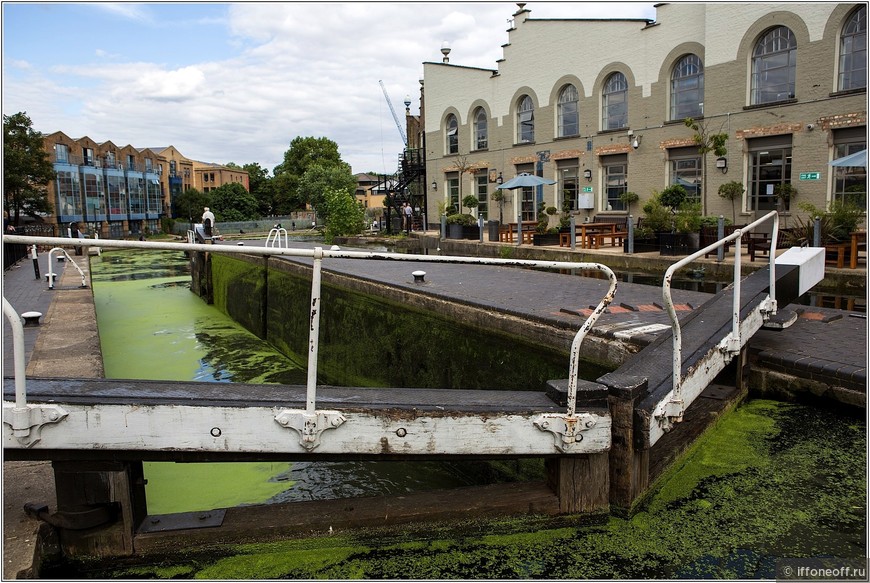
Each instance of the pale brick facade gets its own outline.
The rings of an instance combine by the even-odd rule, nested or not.
[[[506,180],[525,170],[557,181],[557,185],[512,192],[504,215],[532,219],[541,200],[544,206],[571,207],[581,220],[601,212],[627,213],[618,199],[619,191],[635,191],[642,201],[631,208],[635,216],[650,194],[676,182],[687,184],[708,215],[732,216],[731,203],[717,196],[719,185],[735,180],[747,187],[735,221],[743,223],[773,205],[772,186],[789,182],[798,189],[797,201],[822,207],[861,182],[866,193],[866,170],[834,171],[829,161],[866,146],[866,4],[679,3],[657,5],[656,20],[564,20],[531,18],[531,10],[521,8],[514,16],[497,70],[490,70],[440,62],[424,62],[425,108],[422,113],[425,136],[430,224],[436,224],[440,204],[472,194],[485,197],[494,193],[498,174]],[[704,163],[683,120],[686,116],[700,120],[711,133],[728,133],[727,154],[722,161],[708,154]],[[486,144],[480,149],[476,121],[480,107],[486,114]],[[458,153],[450,153],[449,116],[458,120]],[[568,84],[576,88],[577,100],[560,107],[559,99]],[[526,95],[533,104],[532,121],[524,121],[519,110]],[[694,61],[702,68],[684,78],[674,72]],[[699,81],[703,82],[696,99],[679,84]],[[604,93],[619,85],[612,74],[621,74],[626,82],[624,92]],[[532,123],[534,139],[523,144],[519,124],[527,129]],[[492,203],[487,218],[500,218]],[[605,123],[605,101],[613,105]],[[576,106],[578,117],[563,113]],[[472,168],[460,174],[457,165]],[[787,212],[800,212],[794,204]]]

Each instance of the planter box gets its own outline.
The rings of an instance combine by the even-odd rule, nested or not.
[[[634,253],[657,252],[660,250],[658,238],[636,239],[634,241]],[[623,243],[623,251],[628,254],[628,238],[626,237]]]
[[[695,233],[658,233],[660,255],[665,256],[683,256],[692,254],[699,249],[699,234]]]
[[[559,245],[560,237],[559,233],[533,233],[533,246],[540,246]]]
[[[480,236],[480,228],[476,225],[468,226],[451,223],[447,225],[447,239],[466,239],[479,240]]]

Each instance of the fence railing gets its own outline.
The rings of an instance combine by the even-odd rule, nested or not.
[[[262,247],[207,244],[140,241],[75,239],[44,237],[7,236],[8,242],[34,245],[71,246],[150,250],[171,250],[185,252],[202,252],[232,255],[237,254],[268,256],[304,257],[313,259],[312,285],[311,293],[308,373],[306,391],[306,407],[304,411],[283,411],[278,420],[280,424],[299,430],[304,447],[313,448],[318,445],[320,432],[343,421],[339,411],[316,411],[317,358],[319,339],[319,320],[321,309],[321,274],[322,262],[333,258],[346,259],[507,266],[567,270],[589,270],[605,274],[609,282],[608,290],[574,336],[570,352],[568,378],[567,416],[562,419],[566,427],[564,433],[566,450],[570,449],[575,434],[581,430],[576,414],[576,397],[579,375],[579,355],[582,342],[595,323],[614,298],[617,287],[617,276],[608,266],[598,263],[580,262],[524,260],[489,258],[437,256],[342,250],[335,247],[327,250],[317,247],[310,249],[267,246]],[[10,320],[17,316],[11,306],[7,309],[4,299],[4,312]],[[26,407],[26,393],[22,382],[22,401]],[[18,382],[18,371],[16,371],[16,387]]]
[[[766,221],[772,221],[771,244],[769,255],[769,296],[767,304],[764,308],[771,315],[776,313],[775,268],[776,248],[779,225],[779,215],[775,210],[766,215],[710,245],[672,264],[665,273],[663,280],[663,300],[672,324],[673,360],[672,386],[673,396],[666,413],[669,418],[681,419],[687,405],[683,399],[682,391],[684,380],[682,373],[682,341],[681,328],[671,293],[671,285],[674,273],[681,268],[695,260],[734,241],[733,297],[732,312],[732,329],[726,341],[726,350],[733,355],[741,350],[740,326],[741,284],[741,246],[743,234],[751,231]]]

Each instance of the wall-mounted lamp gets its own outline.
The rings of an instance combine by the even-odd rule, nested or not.
[[[437,190],[437,183],[434,179],[431,184],[431,189],[433,190]]]
[[[496,179],[496,183],[500,185],[501,184],[503,184],[503,177],[501,172],[500,171]]]
[[[590,182],[592,181],[592,173],[591,169],[585,169],[583,173],[585,179]]]
[[[728,172],[727,163],[727,158],[723,157],[718,157],[716,160],[716,167],[724,174]]]

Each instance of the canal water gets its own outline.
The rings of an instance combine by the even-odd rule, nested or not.
[[[396,579],[522,579],[775,578],[784,562],[796,557],[846,561],[867,557],[867,440],[864,413],[753,399],[727,415],[654,485],[650,495],[631,518],[607,517],[596,520],[530,517],[355,532],[329,532],[299,540],[235,546],[161,558],[151,563],[65,566],[62,575],[94,578],[319,579],[381,578]],[[106,253],[91,265],[107,377],[252,382],[304,383],[304,373],[188,291],[184,259],[169,253],[143,258],[142,254]],[[158,513],[259,502],[360,495],[475,483],[475,472],[452,468],[411,466],[406,470],[363,465],[275,464],[221,464],[229,467],[198,471],[199,476],[177,474],[173,463],[148,465],[149,512]],[[221,484],[220,492],[210,492],[214,483]]]
[[[306,384],[308,372],[192,293],[187,259],[180,252],[136,252],[112,251],[91,259],[92,282],[106,378],[217,382]],[[194,463],[151,462],[145,464],[146,490],[149,514],[183,512],[248,504],[351,497],[438,489],[517,479],[529,471],[534,475],[543,468],[524,464],[520,471],[510,465],[495,466],[479,462],[408,462],[349,462],[235,463]]]

